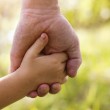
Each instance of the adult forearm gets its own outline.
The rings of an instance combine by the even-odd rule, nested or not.
[[[54,8],[52,9],[57,8],[58,8],[58,0],[23,0],[23,7],[28,8]]]

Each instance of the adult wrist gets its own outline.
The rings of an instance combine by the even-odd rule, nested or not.
[[[50,14],[55,15],[60,13],[60,8],[58,4],[58,0],[23,0],[22,7],[22,11],[21,11],[23,15],[26,14],[30,14],[28,13],[32,14],[36,14],[37,16],[37,14],[44,15],[44,14],[49,15]]]
[[[36,9],[55,9],[59,8],[58,4],[58,0],[23,0],[23,8],[27,9],[25,8]]]

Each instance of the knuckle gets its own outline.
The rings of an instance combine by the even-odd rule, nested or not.
[[[52,63],[57,64],[58,64],[58,60],[55,58],[53,58],[52,61]]]
[[[64,73],[61,74],[60,72],[61,76],[59,78],[60,82],[63,82],[66,77],[66,74]]]
[[[75,42],[78,46],[79,44],[79,39],[77,35],[76,34],[75,40]]]
[[[74,41],[74,45],[72,45],[72,48],[79,50],[80,50],[80,45],[79,38],[77,36]]]
[[[73,67],[78,69],[82,63],[82,59],[77,59],[75,62],[74,66]]]
[[[64,68],[61,64],[57,64],[56,67],[58,72],[62,77],[63,71],[64,73]]]
[[[11,52],[10,55],[11,59],[18,59],[20,57],[18,53],[17,55],[17,52]]]

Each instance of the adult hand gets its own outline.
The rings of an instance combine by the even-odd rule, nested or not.
[[[39,9],[37,8],[23,7],[22,11],[21,12],[21,16],[20,21],[16,30],[16,31],[12,48],[11,55],[11,71],[13,71],[17,69],[20,65],[23,58],[26,52],[29,48],[42,33],[47,33],[49,37],[49,42],[43,52],[46,54],[57,53],[64,52],[68,54],[69,59],[67,63],[67,67],[66,67],[68,75],[73,78],[76,74],[79,67],[81,63],[81,56],[80,51],[78,38],[74,31],[72,27],[69,23],[61,14],[58,7],[56,8],[47,8],[49,9],[43,8]],[[46,94],[49,90],[49,86],[47,85],[41,85],[38,90],[38,92],[42,94]],[[60,84],[56,85],[58,84],[52,86],[50,92],[53,93],[57,91],[58,93]],[[33,92],[34,95],[37,92]],[[43,88],[44,86],[44,90]],[[31,95],[32,97],[32,94]]]
[[[20,66],[18,69],[19,74],[24,81],[24,82],[28,83],[26,85],[26,87],[32,88],[28,90],[27,93],[31,91],[32,90],[36,90],[36,86],[37,88],[40,84],[45,83],[49,84],[50,85],[54,83],[55,82],[59,82],[57,83],[62,84],[64,79],[66,76],[65,65],[66,67],[66,62],[68,58],[66,54],[64,53],[57,53],[49,55],[45,55],[41,54],[41,52],[48,42],[48,37],[47,35],[43,33],[40,38],[36,40],[34,44],[30,47],[26,53]]]

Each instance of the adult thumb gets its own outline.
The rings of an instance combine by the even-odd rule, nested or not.
[[[41,34],[41,35],[35,42],[31,47],[28,52],[29,54],[27,55],[30,55],[32,57],[37,57],[41,52],[47,44],[48,42],[48,37],[46,33],[45,33]]]

